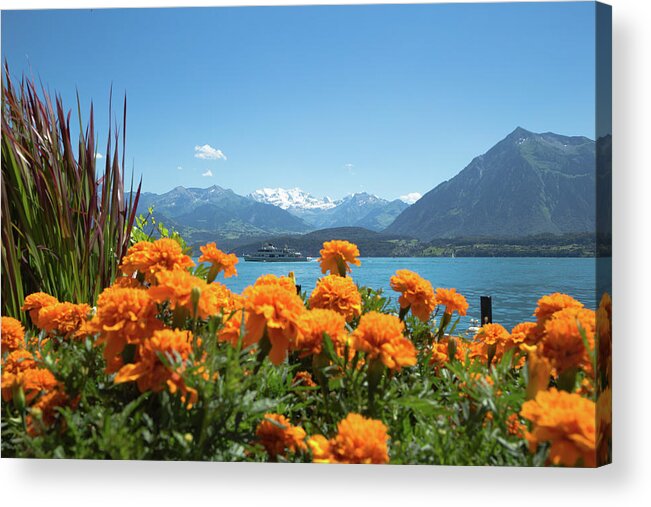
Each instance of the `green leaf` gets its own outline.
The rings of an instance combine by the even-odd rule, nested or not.
[[[396,404],[405,407],[429,417],[443,414],[447,411],[434,400],[413,396],[409,396],[396,400]]]
[[[330,337],[327,333],[323,333],[323,337],[322,346],[326,356],[329,360],[337,364],[342,360],[337,354],[335,350],[334,345]]]

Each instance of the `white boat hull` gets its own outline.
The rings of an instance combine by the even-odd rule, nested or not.
[[[272,262],[276,263],[281,262],[308,262],[308,257],[290,258],[257,258],[246,256],[244,256],[244,260],[250,262]]]

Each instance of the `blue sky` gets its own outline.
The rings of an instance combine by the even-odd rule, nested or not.
[[[93,100],[101,140],[106,138],[109,87],[113,84],[114,100],[127,94],[127,167],[143,178],[143,190],[163,193],[177,185],[205,187],[216,184],[245,194],[262,187],[299,187],[315,195],[337,198],[352,192],[367,191],[389,199],[413,192],[424,193],[452,176],[518,126],[537,132],[551,131],[594,138],[594,3],[568,3],[420,5],[32,11],[2,11],[2,54],[15,78],[24,73],[42,81],[50,92],[59,92],[68,106],[74,108],[77,89],[85,111]]]

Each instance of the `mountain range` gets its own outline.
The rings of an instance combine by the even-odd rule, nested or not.
[[[192,244],[217,240],[225,249],[273,238],[305,234],[320,230],[343,231],[352,236],[365,229],[377,235],[362,235],[366,242],[381,234],[386,238],[413,238],[424,244],[441,238],[515,238],[546,234],[558,235],[595,232],[597,219],[596,204],[596,149],[602,159],[610,158],[611,138],[595,142],[585,137],[565,136],[553,133],[534,133],[519,127],[484,154],[476,157],[454,177],[438,185],[410,205],[399,199],[390,201],[365,192],[352,194],[338,200],[315,197],[300,189],[264,188],[245,196],[215,185],[206,189],[178,187],[164,194],[142,193],[139,204],[141,214],[153,205],[155,217],[178,230]],[[603,216],[599,221],[605,223],[609,217],[609,209]]]
[[[187,188],[179,186],[164,194],[146,193],[141,194],[138,208],[141,213],[145,212],[150,206],[154,208],[154,214],[159,220],[167,222],[182,233],[189,234],[199,231],[213,234],[217,238],[228,238],[283,233],[299,233],[306,232],[311,229],[303,220],[274,205],[261,203],[237,194],[231,190],[214,185],[208,188]]]
[[[189,188],[178,186],[170,191],[162,194],[143,192],[139,198],[138,213],[146,214],[149,208],[153,208],[155,218],[178,231],[192,244],[215,240],[233,246],[245,241],[256,240],[273,235],[298,234],[330,227],[361,227],[375,231],[381,231],[395,219],[408,205],[400,200],[390,201],[365,193],[352,194],[337,201],[328,198],[318,199],[299,189],[261,189],[247,196],[238,195],[231,190],[214,185],[208,188]]]
[[[399,199],[390,201],[365,192],[350,194],[339,200],[335,201],[327,197],[319,199],[297,188],[288,190],[280,188],[274,189],[265,188],[249,194],[250,199],[277,206],[300,218],[313,229],[352,227],[361,227],[375,231],[380,231],[386,228],[409,205]]]

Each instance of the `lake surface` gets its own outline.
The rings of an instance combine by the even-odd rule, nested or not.
[[[493,322],[499,322],[509,328],[521,321],[532,320],[532,314],[540,297],[551,292],[564,292],[578,299],[588,307],[595,308],[596,262],[602,262],[592,258],[440,258],[361,258],[361,267],[353,267],[352,277],[358,285],[384,289],[384,294],[396,301],[398,294],[390,288],[389,280],[396,270],[405,268],[416,272],[431,282],[434,287],[455,288],[466,297],[470,305],[467,318],[462,321],[463,329],[468,326],[470,317],[480,319],[480,295],[492,296],[493,306]],[[293,270],[297,281],[309,295],[321,273],[318,262],[278,263],[246,262],[242,258],[237,266],[238,276],[225,279],[217,278],[234,291],[239,292],[263,274],[286,275]],[[609,262],[605,268],[609,274],[610,266]]]

